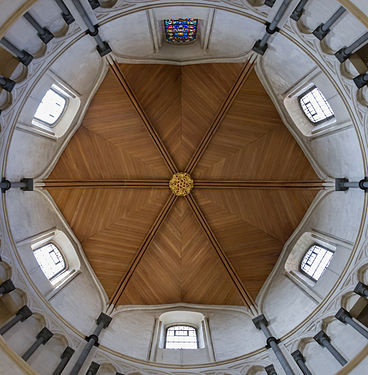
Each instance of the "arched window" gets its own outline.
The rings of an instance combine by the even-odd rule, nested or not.
[[[197,331],[194,327],[190,326],[182,325],[170,326],[172,327],[167,328],[166,332],[165,349],[198,349]]]
[[[54,243],[50,242],[35,250],[34,251],[34,255],[41,269],[47,278],[51,280],[66,270],[66,264],[63,256],[60,251]]]
[[[316,244],[315,244],[309,248],[302,260],[301,265],[301,271],[309,277],[315,281],[317,281],[321,276],[330,263],[333,253],[332,251],[325,248]]]
[[[59,93],[55,89],[51,88],[46,92],[43,98],[36,111],[34,118],[45,123],[50,126],[53,126],[61,116],[63,112],[67,102],[66,98]]]
[[[314,86],[302,94],[299,98],[300,104],[305,114],[310,121],[315,125],[335,117],[334,116],[334,113],[326,99],[320,90],[315,86]]]

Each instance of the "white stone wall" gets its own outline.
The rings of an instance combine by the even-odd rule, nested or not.
[[[321,177],[329,180],[336,177],[362,178],[367,170],[365,131],[366,120],[365,89],[357,91],[346,73],[357,74],[349,64],[339,65],[332,52],[350,43],[367,29],[347,12],[322,44],[309,34],[311,30],[330,16],[339,5],[337,1],[310,0],[302,19],[296,24],[286,18],[282,33],[276,34],[269,41],[269,48],[262,60],[257,63],[257,71],[278,108],[284,121]],[[366,342],[350,328],[330,319],[337,311],[346,293],[351,292],[368,254],[363,242],[365,235],[363,231],[366,205],[363,193],[351,190],[347,192],[332,192],[321,198],[287,243],[278,263],[258,299],[260,306],[270,322],[270,329],[275,336],[283,338],[282,347],[289,360],[293,363],[289,353],[298,348],[302,349],[314,374],[333,374],[340,369],[333,358],[310,339],[323,326],[338,349],[350,360],[362,349]],[[98,314],[104,309],[105,298],[72,233],[44,194],[9,191],[1,203],[1,253],[13,270],[12,279],[27,292],[27,302],[36,312],[42,312],[41,321],[34,317],[18,325],[3,337],[19,355],[28,347],[45,323],[62,334],[47,344],[29,363],[40,374],[49,373],[66,344],[65,336],[77,351],[67,369],[67,374],[85,343],[83,337],[93,331]],[[63,28],[54,3],[44,0],[39,0],[31,11],[58,35],[47,47],[43,46],[25,21],[20,18],[6,34],[19,48],[25,48],[37,57],[10,96],[13,105],[1,113],[1,152],[4,176],[16,180],[23,177],[44,177],[48,175],[67,142],[82,120],[85,109],[106,70],[91,38],[81,35],[85,27],[80,18],[70,28]],[[252,8],[245,0],[221,2],[201,1],[203,7],[193,6],[160,8],[160,2],[118,1],[113,9],[100,8],[93,13],[84,2],[93,19],[102,23],[101,36],[110,42],[119,61],[181,64],[211,61],[243,61],[256,39],[262,37],[264,30],[263,20],[272,18],[282,0],[272,9],[264,6]],[[217,364],[203,365],[203,358],[194,359],[203,367],[184,369],[183,373],[232,374],[264,374],[264,367],[273,362],[279,374],[283,373],[272,352],[263,350],[264,336],[254,328],[249,316],[241,311],[202,307],[208,319]],[[148,362],[154,324],[158,311],[150,308],[127,309],[116,314],[111,325],[101,336],[101,348],[94,348],[81,373],[85,372],[92,359],[104,364],[100,370],[103,375],[119,371],[131,374],[173,373],[175,366],[161,367]],[[53,228],[64,231],[73,243],[81,263],[81,272],[48,300],[50,286],[32,259],[30,246],[23,241]],[[81,105],[78,114],[63,137],[45,137],[28,129],[35,109],[51,78],[45,74],[51,70],[81,96]],[[336,256],[330,268],[310,292],[285,275],[284,266],[288,256],[300,235],[305,232],[320,233],[336,245]],[[295,122],[298,113],[289,114],[293,103],[286,107],[287,96],[309,77],[326,94],[336,115],[336,125],[313,132],[302,131]],[[182,48],[160,45],[159,22],[162,17],[188,15],[201,18],[201,42],[188,48],[188,55]],[[0,26],[21,2],[14,1],[0,5]],[[0,375],[4,364],[15,374],[23,373],[6,358],[1,357]],[[360,375],[365,368],[363,363],[351,373]],[[181,354],[177,364],[189,363]],[[75,15],[75,9],[69,0],[67,4]],[[365,2],[353,1],[364,9]],[[43,369],[40,364],[44,361],[48,364]],[[293,1],[290,11],[297,1]]]

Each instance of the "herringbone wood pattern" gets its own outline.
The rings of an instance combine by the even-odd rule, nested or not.
[[[50,193],[79,240],[88,259],[97,276],[103,285],[108,296],[112,295],[120,280],[122,273],[126,272],[134,256],[141,244],[152,223],[169,195],[167,190],[146,190],[114,189],[110,190],[102,189],[55,189],[49,188]]]
[[[162,226],[159,233],[152,243],[129,283],[127,288],[121,298],[120,304],[131,304],[174,303],[179,302],[213,304],[231,304],[236,305],[241,304],[241,300],[236,290],[227,275],[226,270],[219,260],[201,229],[197,224],[194,216],[185,202],[182,198],[177,203]]]
[[[81,126],[69,143],[48,179],[71,179],[82,180],[130,178],[169,178],[169,173],[159,154],[156,150],[140,119],[132,106],[128,97],[122,90],[120,85],[110,71],[95,96],[89,108]]]
[[[304,154],[293,137],[281,121],[277,111],[254,71],[241,90],[203,157],[195,170],[194,177],[198,179],[247,180],[312,180],[318,178],[306,159]]]
[[[245,304],[226,264],[217,253],[223,252],[234,269],[246,292],[254,299],[276,262],[284,244],[305,214],[317,191],[285,189],[265,190],[233,188],[229,189],[194,189],[192,194],[212,231],[206,235],[196,219],[197,212],[190,209],[185,199],[179,197],[173,206],[166,206],[170,191],[162,188],[120,187],[64,187],[68,180],[79,181],[97,180],[170,179],[170,174],[152,136],[147,132],[141,118],[132,105],[133,99],[126,92],[112,73],[108,73],[90,106],[82,125],[65,150],[49,179],[54,181],[63,180],[63,186],[47,188],[80,241],[91,264],[107,293],[118,304],[155,304],[181,302],[211,304]],[[294,139],[282,123],[275,108],[255,74],[251,73],[221,121],[193,172],[194,178],[213,181],[230,180],[261,180],[293,181],[319,180]],[[211,125],[223,102],[229,97],[242,69],[242,64],[206,64],[181,67],[164,65],[120,65],[121,79],[126,80],[149,121],[179,170],[183,171]],[[216,252],[213,245],[216,241],[221,249]],[[158,223],[159,215],[165,215]],[[209,240],[214,235],[214,243]]]

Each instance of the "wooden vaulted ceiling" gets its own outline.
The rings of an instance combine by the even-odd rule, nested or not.
[[[251,305],[276,262],[284,244],[301,220],[321,186],[317,176],[294,139],[283,124],[275,108],[253,70],[253,63],[241,64],[208,64],[179,67],[167,65],[119,65],[111,62],[110,70],[92,102],[81,126],[71,140],[45,184],[51,195],[78,238],[92,267],[113,304],[160,304],[180,302],[208,304]],[[189,196],[175,197],[167,187],[172,174],[179,171],[189,172],[194,180],[194,188]]]

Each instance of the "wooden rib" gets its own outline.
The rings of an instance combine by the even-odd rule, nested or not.
[[[217,130],[220,124],[230,108],[236,96],[245,82],[249,75],[253,69],[254,65],[255,57],[251,57],[244,66],[236,82],[221,107],[215,118],[200,143],[198,147],[194,153],[185,170],[188,173],[192,173],[195,167],[206,150],[210,142]]]
[[[298,181],[285,181],[263,180],[246,180],[242,181],[234,180],[215,181],[209,180],[195,180],[195,188],[200,189],[251,189],[272,190],[289,189],[293,190],[297,189],[306,190],[319,190],[323,189],[323,181],[318,180]],[[41,183],[44,188],[97,188],[101,187],[108,188],[168,188],[168,181],[163,179],[149,179],[145,180],[46,180]]]
[[[171,193],[169,198],[166,202],[146,236],[142,244],[127,271],[120,281],[116,289],[111,297],[109,302],[109,306],[115,306],[118,302],[128,283],[142,258],[155,236],[162,223],[167,216],[176,201],[178,197],[172,194]]]
[[[168,180],[156,179],[149,179],[145,180],[47,180],[42,182],[42,187],[49,188],[110,188],[160,188],[164,188],[168,189],[169,185]]]
[[[290,190],[294,190],[298,189],[303,190],[319,190],[323,189],[323,181],[318,180],[300,181],[285,181],[263,180],[253,180],[236,181],[226,180],[222,181],[210,180],[195,180],[195,188],[202,189],[247,189],[270,190],[283,190],[285,189]]]
[[[244,303],[250,309],[256,305],[253,299],[246,289],[226,255],[216,237],[214,233],[210,227],[204,215],[192,195],[189,195],[185,197],[189,205],[198,221],[211,243],[224,266],[235,286],[239,292]]]
[[[113,59],[109,59],[109,67],[116,77],[128,96],[137,113],[140,117],[143,123],[155,145],[159,151],[171,173],[175,173],[178,172],[177,168],[173,160],[167,150],[159,135],[153,127],[131,88],[128,83],[118,65]]]

